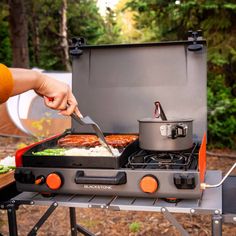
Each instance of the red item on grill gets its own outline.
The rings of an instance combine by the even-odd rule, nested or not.
[[[101,145],[96,135],[68,135],[58,140],[58,145],[62,147],[93,147]],[[109,135],[105,137],[107,143],[113,147],[121,147],[119,148],[125,147],[130,143],[136,140],[139,137],[136,135]]]
[[[58,145],[62,147],[94,147],[100,145],[100,143],[96,135],[68,135],[58,140]]]
[[[136,140],[139,137],[136,135],[109,135],[105,137],[108,144],[112,146],[113,147],[125,147],[130,143]]]

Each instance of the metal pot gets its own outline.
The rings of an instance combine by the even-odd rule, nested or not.
[[[192,124],[193,120],[191,119],[167,120],[163,110],[159,102],[155,102],[156,107],[155,112],[155,118],[147,118],[138,120],[139,122],[139,144],[140,148],[147,150],[158,151],[175,151],[186,150],[192,147],[193,143],[192,134]],[[162,120],[157,119],[161,116]]]

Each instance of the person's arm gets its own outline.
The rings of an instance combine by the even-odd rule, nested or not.
[[[15,68],[9,68],[13,76],[14,80],[14,85],[12,93],[12,96],[19,94],[32,89],[44,98],[45,105],[53,109],[60,110],[62,115],[70,115],[75,109],[77,105],[77,102],[68,85],[64,83],[54,79],[40,72],[32,70]],[[79,113],[77,109],[75,110]]]
[[[14,79],[14,85],[13,90],[11,96],[14,96],[22,93],[32,89],[34,90],[40,87],[41,81],[42,80],[40,74],[40,72],[34,70],[17,68],[9,68],[10,71]]]
[[[0,65],[0,104],[6,102],[9,97],[11,96],[13,88],[13,78],[11,73],[7,67],[5,65],[1,64]]]
[[[59,110],[62,115],[69,115],[75,111],[79,116],[80,113],[77,107],[77,102],[69,86],[66,84],[50,77],[40,72],[28,69],[12,68],[8,68],[4,65],[0,63],[0,103],[6,102],[9,97],[28,91],[32,89],[41,96],[43,97],[46,106],[52,109]]]

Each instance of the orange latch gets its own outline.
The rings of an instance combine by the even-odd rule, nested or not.
[[[206,140],[207,142],[206,137],[206,133],[204,133],[201,145],[199,151],[199,158],[198,167],[200,174],[200,181],[203,182],[204,182],[205,175],[206,169]]]

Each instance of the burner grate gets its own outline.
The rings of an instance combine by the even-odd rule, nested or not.
[[[140,149],[131,155],[129,156],[127,166],[125,167],[136,169],[134,168],[157,169],[180,169],[184,170],[195,169],[197,168],[198,156],[198,145],[194,144],[192,148],[188,150],[176,152],[169,152],[149,151],[141,149]]]

